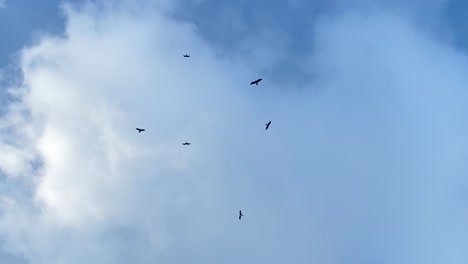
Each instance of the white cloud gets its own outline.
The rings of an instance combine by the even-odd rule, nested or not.
[[[315,26],[315,54],[306,61],[311,73],[318,76],[305,90],[281,89],[266,78],[259,87],[247,84],[258,75],[246,56],[233,60],[220,60],[192,25],[179,22],[148,6],[137,7],[129,2],[121,6],[67,8],[68,25],[66,39],[46,35],[41,42],[24,50],[21,63],[25,83],[14,90],[23,101],[11,105],[11,111],[3,120],[0,166],[11,188],[2,195],[0,228],[3,251],[35,263],[185,263],[189,261],[209,263],[266,262],[326,263],[384,262],[401,263],[466,263],[466,210],[461,195],[465,189],[466,110],[463,100],[468,66],[466,57],[427,34],[404,18],[389,12],[373,11],[364,16],[356,12],[321,19]],[[238,209],[243,209],[245,218],[240,222],[235,218]],[[39,170],[31,166],[39,157],[43,163]],[[263,124],[271,120],[271,130],[264,131]],[[141,126],[148,130],[140,135],[134,129]],[[180,144],[187,140],[193,143],[189,148]],[[183,53],[191,53],[191,59],[182,58]],[[15,194],[21,188],[32,191]]]

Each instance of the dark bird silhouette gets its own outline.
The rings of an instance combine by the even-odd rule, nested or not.
[[[239,219],[240,221],[243,215],[240,209],[239,214]]]
[[[269,127],[271,123],[271,121],[270,121],[264,125],[266,125],[266,127],[265,129],[266,131]]]
[[[183,142],[182,145],[190,145],[192,143],[188,143],[187,140],[184,144]]]
[[[186,54],[182,56],[185,57],[187,58],[191,56],[187,54]]]
[[[143,132],[144,131],[146,130],[141,128],[136,128],[136,129],[138,132],[139,133]]]
[[[257,86],[259,82],[263,80],[261,78],[256,80],[251,82],[250,85],[256,84]]]

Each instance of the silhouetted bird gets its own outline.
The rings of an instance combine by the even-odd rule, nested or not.
[[[141,128],[136,128],[136,129],[138,132],[139,133],[143,132],[144,131],[146,130]]]
[[[261,78],[256,80],[251,82],[250,85],[256,84],[257,86],[259,82],[263,80]]]
[[[191,56],[187,54],[186,54],[182,56],[185,57],[187,58]]]
[[[264,125],[266,125],[266,127],[265,129],[266,131],[269,127],[271,123],[271,121],[270,121]]]
[[[239,219],[240,221],[243,215],[240,209],[239,214]]]
[[[182,145],[190,145],[192,143],[188,143],[187,140],[184,144],[183,142]]]

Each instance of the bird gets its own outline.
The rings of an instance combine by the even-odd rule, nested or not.
[[[239,214],[239,219],[240,221],[243,215],[240,209]]]
[[[266,125],[266,127],[265,129],[266,131],[269,127],[271,123],[271,121],[270,121],[264,125]]]
[[[186,141],[185,143],[182,143],[182,145],[188,145],[192,144]]]
[[[186,54],[182,56],[185,57],[187,58],[191,56],[187,54]]]
[[[263,80],[261,78],[256,80],[251,82],[250,85],[256,84],[257,86],[259,82]]]
[[[141,128],[136,128],[136,129],[138,132],[139,133],[143,132],[144,131],[146,130]]]

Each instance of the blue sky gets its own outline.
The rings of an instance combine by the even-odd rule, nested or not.
[[[310,27],[318,16],[338,12],[343,8],[337,8],[342,1],[316,1],[312,2],[300,1],[256,1],[254,5],[247,1],[227,2],[211,1],[207,0],[199,1],[187,1],[179,1],[178,7],[174,12],[175,17],[195,23],[201,35],[207,39],[220,50],[221,54],[228,56],[229,51],[236,50],[246,36],[254,36],[264,29],[273,29],[282,33],[293,39],[287,43],[287,47],[297,60],[305,53],[310,52],[312,43],[305,33]],[[26,0],[5,1],[4,8],[0,9],[1,35],[4,36],[0,50],[0,64],[5,68],[13,55],[26,45],[30,45],[38,34],[45,33],[62,34],[65,21],[60,8],[61,0],[46,0],[41,2]],[[468,6],[461,0],[451,0],[446,3],[436,12],[422,12],[416,16],[426,16],[430,23],[443,23],[448,25],[456,40],[463,49],[466,41],[466,32],[463,25],[466,21],[464,14]],[[410,1],[379,1],[389,5],[398,5],[407,7],[420,8],[425,5],[430,6],[431,4],[418,5]],[[212,23],[212,20],[223,19],[223,23]],[[232,16],[225,20],[224,15]],[[288,76],[295,73],[288,71]],[[347,1],[352,5],[354,1]],[[226,30],[230,34],[225,34]],[[77,3],[82,1],[73,1]]]
[[[3,40],[0,49],[0,62],[2,66],[6,66],[11,55],[16,53],[25,45],[29,45],[37,32],[49,32],[58,34],[63,30],[64,22],[64,18],[60,14],[59,5],[60,1],[49,0],[40,2],[34,1],[20,0],[18,1],[5,1],[5,7],[0,10],[0,17],[1,23],[0,32]]]
[[[317,1],[250,1],[224,2],[209,0],[123,0],[101,3],[94,1],[60,5],[60,1],[6,1],[0,12],[2,42],[0,46],[3,112],[0,123],[0,262],[11,263],[239,263],[402,263],[465,264],[468,260],[467,150],[468,140],[467,75],[468,65],[462,1],[434,0],[381,1],[353,0]],[[255,78],[264,78],[258,87],[248,85]],[[241,222],[236,218],[239,208],[245,214]],[[135,127],[146,127],[145,133],[136,133]],[[272,124],[267,132],[263,125],[271,120]],[[186,141],[193,142],[189,147],[180,145]]]

